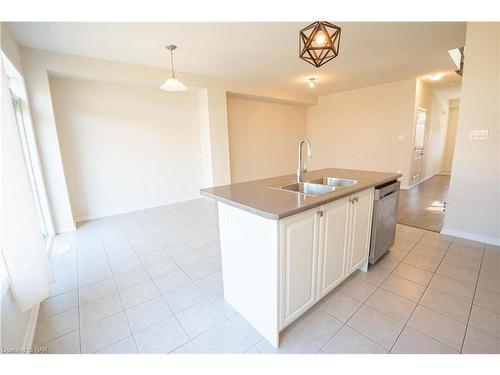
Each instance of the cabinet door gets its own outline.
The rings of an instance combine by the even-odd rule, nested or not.
[[[363,265],[364,265],[368,258],[371,232],[371,228],[373,204],[373,189],[368,189],[352,196],[355,200],[354,203],[350,203],[351,208],[350,212],[351,216],[350,241],[349,250],[348,275],[352,273]]]
[[[315,289],[317,262],[318,217],[317,210],[312,210],[289,219],[285,219],[280,225],[280,261],[281,293],[281,328],[285,327],[292,322],[314,304],[315,300]]]
[[[348,236],[348,223],[347,225],[349,204],[348,199],[341,199],[323,208],[323,217],[320,224],[319,241],[318,274],[318,299],[322,298],[343,280],[345,276],[345,259]]]

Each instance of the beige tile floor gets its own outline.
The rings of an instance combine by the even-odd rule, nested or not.
[[[398,224],[396,243],[389,253],[366,273],[358,272],[339,286],[310,311],[282,333],[280,350],[276,351],[240,316],[223,300],[223,292],[216,208],[211,201],[200,199],[82,223],[75,232],[58,236],[51,260],[55,281],[51,288],[51,297],[42,303],[35,338],[35,345],[47,347],[49,353],[397,353],[500,353],[500,248],[450,237]],[[58,244],[70,243],[72,251],[57,254]]]

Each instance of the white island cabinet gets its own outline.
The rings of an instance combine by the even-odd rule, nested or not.
[[[279,332],[303,314],[340,283],[358,269],[367,270],[371,227],[373,200],[373,187],[320,206],[277,220],[270,219],[219,201],[218,205],[224,290],[224,298],[275,347],[279,347]]]

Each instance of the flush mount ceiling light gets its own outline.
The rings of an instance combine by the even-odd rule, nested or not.
[[[428,79],[432,81],[436,81],[441,79],[442,77],[443,79],[444,73],[434,73],[436,74],[432,74],[428,76]]]
[[[173,57],[173,51],[178,47],[174,45],[167,45],[166,48],[170,51],[171,63],[171,77],[166,80],[160,87],[160,89],[167,91],[183,91],[187,90],[186,86],[178,79],[175,77]]]
[[[314,88],[315,86],[316,78],[312,77],[310,77],[309,79],[308,77],[309,86],[310,88]]]
[[[338,55],[341,31],[341,28],[329,22],[323,21],[316,21],[300,31],[299,36],[299,57],[302,59],[318,68],[333,59]]]

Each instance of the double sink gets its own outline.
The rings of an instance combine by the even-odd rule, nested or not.
[[[334,177],[320,177],[322,178],[313,179],[306,182],[297,182],[277,187],[281,190],[317,196],[337,190],[340,188],[357,184],[359,180],[346,179]]]

